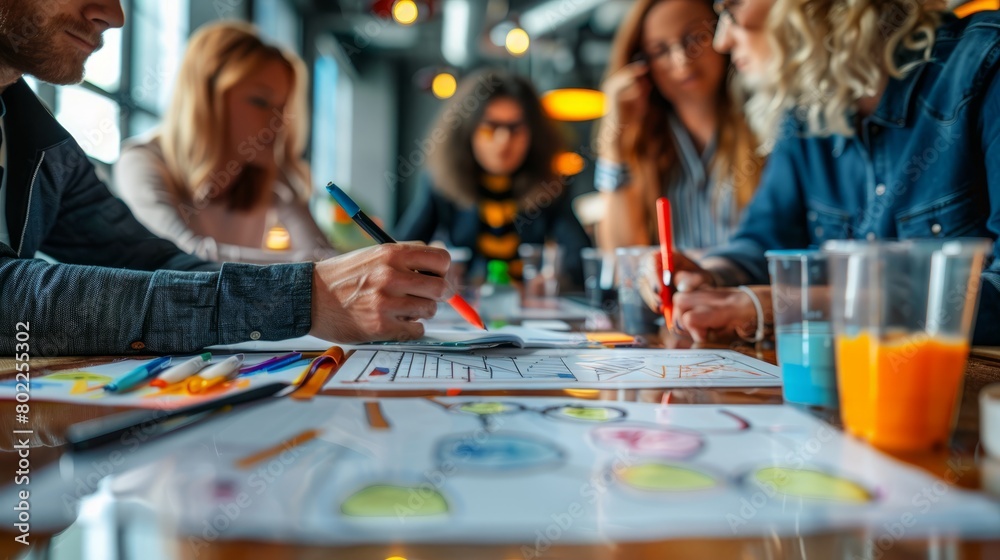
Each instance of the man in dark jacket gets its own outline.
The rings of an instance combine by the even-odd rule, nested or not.
[[[265,266],[203,262],[148,232],[99,180],[81,148],[47,112],[21,77],[26,73],[57,85],[80,82],[86,59],[101,46],[103,31],[124,25],[120,0],[0,0],[0,282],[0,356],[29,349],[32,355],[189,352],[211,345],[261,339],[276,340],[309,334],[341,342],[421,336],[424,327],[414,319],[431,317],[448,290],[443,279],[414,272],[419,269],[444,276],[450,264],[447,252],[434,248],[398,245],[363,250],[318,263]],[[61,262],[54,264],[33,258],[39,250]]]

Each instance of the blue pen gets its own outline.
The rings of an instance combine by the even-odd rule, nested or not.
[[[156,376],[164,369],[169,366],[172,359],[171,357],[160,357],[137,367],[122,377],[115,381],[104,386],[104,390],[110,392],[118,392],[130,389]]]
[[[272,358],[260,363],[243,368],[239,371],[239,375],[254,373],[260,371],[267,371],[277,369],[295,362],[301,358],[302,354],[298,352],[288,354]]]

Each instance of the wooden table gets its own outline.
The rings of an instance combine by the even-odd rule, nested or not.
[[[944,538],[901,540],[884,549],[863,531],[840,531],[799,537],[781,537],[764,533],[755,538],[696,538],[637,543],[623,542],[594,545],[554,545],[541,557],[584,559],[694,558],[787,558],[993,558],[1000,558],[1000,539],[988,542]],[[403,543],[331,548],[257,542],[217,542],[193,552],[188,546],[178,546],[179,558],[204,560],[262,558],[278,560],[334,558],[383,559],[395,556],[410,559],[487,559],[508,560],[524,558],[519,545],[408,545]],[[979,447],[978,391],[987,384],[1000,382],[1000,359],[972,356],[968,364],[960,413],[950,449],[920,454],[892,454],[899,459],[967,489],[981,489],[982,453]],[[119,412],[122,408],[32,402],[31,415],[35,433],[31,455],[33,472],[59,459],[66,427],[77,422]],[[780,388],[759,389],[688,389],[671,391],[671,403],[773,404],[782,402]],[[0,402],[0,473],[14,473],[17,461],[10,435],[14,426],[14,402]],[[63,358],[32,361],[35,376],[44,368],[61,369],[82,367],[91,363],[107,363],[111,358]],[[605,391],[585,398],[658,402],[662,392],[655,390]],[[2,532],[0,536],[0,556],[12,558],[24,553],[22,546],[13,542],[14,533]],[[462,393],[523,396],[556,395],[562,398],[576,398],[562,391],[495,391]],[[775,364],[774,350],[761,351],[747,346],[737,346],[741,352]],[[0,378],[12,376],[12,360],[0,360]],[[44,550],[51,535],[31,534],[31,541]],[[822,419],[838,424],[837,418],[821,415]],[[380,397],[399,396],[400,392],[385,392]],[[350,394],[343,391],[323,391],[327,394]]]

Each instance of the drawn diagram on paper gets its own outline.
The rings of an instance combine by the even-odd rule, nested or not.
[[[383,351],[367,350],[355,352],[333,377],[332,384],[351,384],[360,389],[365,384],[393,384],[395,388],[426,388],[434,384],[492,387],[521,387],[529,385],[534,388],[575,386],[630,388],[653,387],[711,387],[780,386],[780,375],[776,367],[729,350],[653,350],[621,349],[600,351],[547,349],[543,350],[497,350],[459,354],[449,353]]]
[[[402,542],[462,543],[471,535],[492,542],[532,542],[538,530],[569,512],[572,518],[559,536],[564,543],[591,542],[595,534],[613,541],[646,540],[693,536],[790,535],[868,528],[876,539],[903,516],[909,515],[908,536],[939,534],[997,536],[1000,512],[988,498],[953,487],[924,512],[914,513],[913,497],[940,483],[925,472],[896,461],[791,406],[776,405],[683,405],[515,396],[395,398],[321,396],[309,401],[282,400],[220,417],[216,422],[191,428],[128,456],[108,487],[119,499],[139,499],[173,522],[183,534],[200,535],[207,518],[245,496],[253,496],[227,528],[224,538],[241,539],[267,534],[276,538],[335,544]],[[58,493],[59,470],[40,487]],[[91,457],[79,457],[75,469],[95,468]]]

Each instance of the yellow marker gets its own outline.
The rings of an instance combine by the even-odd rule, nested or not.
[[[202,372],[188,380],[187,387],[189,392],[194,393],[200,393],[226,381],[238,374],[240,367],[244,360],[244,354],[237,354],[218,363],[205,368]]]

